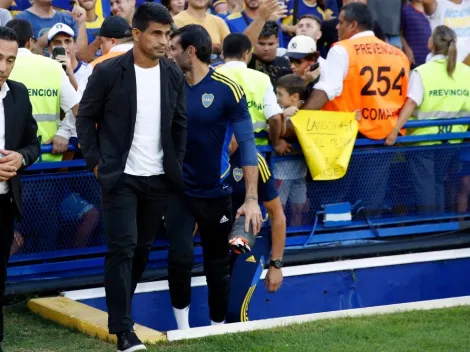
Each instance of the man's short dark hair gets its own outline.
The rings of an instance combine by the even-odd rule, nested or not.
[[[182,27],[178,29],[171,34],[171,38],[179,37],[179,43],[184,51],[190,46],[193,46],[196,50],[196,55],[198,59],[202,62],[209,64],[211,63],[212,45],[211,37],[208,32],[203,26],[194,24],[190,24]]]
[[[230,33],[225,39],[223,43],[223,54],[224,58],[241,59],[243,55],[246,51],[251,51],[252,45],[248,37],[241,33]]]
[[[279,25],[274,21],[267,21],[263,27],[261,32],[259,36],[259,38],[268,38],[274,35],[277,39],[279,35]]]
[[[149,23],[153,22],[165,25],[173,25],[173,20],[170,13],[167,8],[160,4],[151,2],[144,2],[137,8],[133,17],[132,24],[133,28],[136,28],[143,32],[149,27]]]
[[[354,21],[358,23],[358,27],[363,30],[373,30],[373,25],[374,23],[372,15],[370,11],[366,5],[361,3],[350,3],[342,8],[342,10],[345,20],[350,23],[354,22]]]
[[[310,14],[308,14],[301,16],[297,21],[298,24],[302,19],[309,19],[317,23],[320,28],[322,28],[322,22],[319,18],[315,16]]]
[[[17,41],[20,48],[23,48],[29,40],[33,38],[33,33],[31,24],[28,21],[20,19],[14,19],[6,23],[5,27],[0,27],[0,39],[11,41]]]
[[[280,77],[276,83],[276,88],[283,88],[287,91],[289,95],[299,94],[300,98],[304,100],[306,93],[306,84],[302,77],[294,74],[288,74]]]

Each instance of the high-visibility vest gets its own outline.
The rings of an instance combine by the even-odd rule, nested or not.
[[[374,36],[365,36],[341,41],[335,44],[345,48],[349,57],[349,66],[348,73],[343,83],[342,94],[325,105],[324,110],[333,111],[352,112],[358,108],[361,112],[362,117],[359,123],[359,132],[371,139],[384,139],[391,133],[397,122],[398,114],[406,99],[410,64],[408,59],[402,51],[382,41]]]
[[[251,69],[243,67],[232,67],[224,65],[217,68],[217,71],[226,76],[242,87],[245,93],[249,111],[252,119],[254,131],[256,133],[267,132],[268,128],[267,121],[264,112],[264,97],[271,84],[269,76],[264,73]],[[268,145],[268,138],[256,138],[255,140],[257,145]]]
[[[416,69],[420,76],[424,90],[423,99],[421,104],[414,113],[414,119],[422,120],[425,119],[443,119],[470,116],[470,68],[464,64],[457,62],[455,70],[452,77],[449,77],[447,70],[447,60],[443,59],[439,59],[420,66]],[[438,126],[426,127],[415,129],[407,129],[406,135],[426,135],[430,134],[467,132],[468,125],[453,125],[451,126]],[[443,143],[440,141],[434,141],[430,142],[420,142],[419,145],[430,145]],[[458,140],[450,140],[449,143],[462,143],[462,139]]]
[[[89,64],[94,67],[100,63],[101,63],[111,58],[119,56],[125,53],[126,52],[116,51],[111,51],[109,52],[99,57],[98,57]]]
[[[28,89],[30,101],[32,105],[32,113],[38,125],[38,135],[43,143],[54,137],[57,131],[60,120],[60,104],[61,86],[63,71],[61,64],[54,60],[39,55],[31,54],[32,55],[17,56],[14,68],[11,73],[10,79],[23,83]],[[42,154],[42,161],[58,161],[62,160],[62,154]]]

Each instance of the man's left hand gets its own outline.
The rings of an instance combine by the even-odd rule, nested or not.
[[[255,235],[259,233],[261,228],[262,218],[261,211],[257,200],[253,199],[247,199],[244,203],[238,210],[236,216],[237,219],[244,214],[245,218],[245,232],[249,232],[250,222],[251,222],[253,228],[253,232]]]
[[[16,171],[21,168],[23,159],[23,155],[17,152],[8,150],[0,150],[0,153],[5,156],[4,157],[0,159],[0,163],[10,165],[16,168]]]
[[[267,274],[265,280],[265,285],[268,292],[275,292],[281,287],[283,279],[283,276],[282,269],[278,269],[274,267],[270,266],[267,272]]]

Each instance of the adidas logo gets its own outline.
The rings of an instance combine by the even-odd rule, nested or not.
[[[256,261],[254,255],[252,255],[246,259],[246,262],[255,263],[256,263]]]
[[[221,224],[224,223],[228,222],[229,220],[225,215],[221,218],[220,222]]]

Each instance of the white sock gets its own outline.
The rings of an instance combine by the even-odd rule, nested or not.
[[[173,306],[173,310],[177,324],[179,330],[185,329],[189,329],[190,328],[189,323],[189,306],[187,307],[182,309],[178,309],[174,307]]]
[[[219,322],[215,322],[211,320],[211,326],[221,325],[225,324],[225,321]]]

